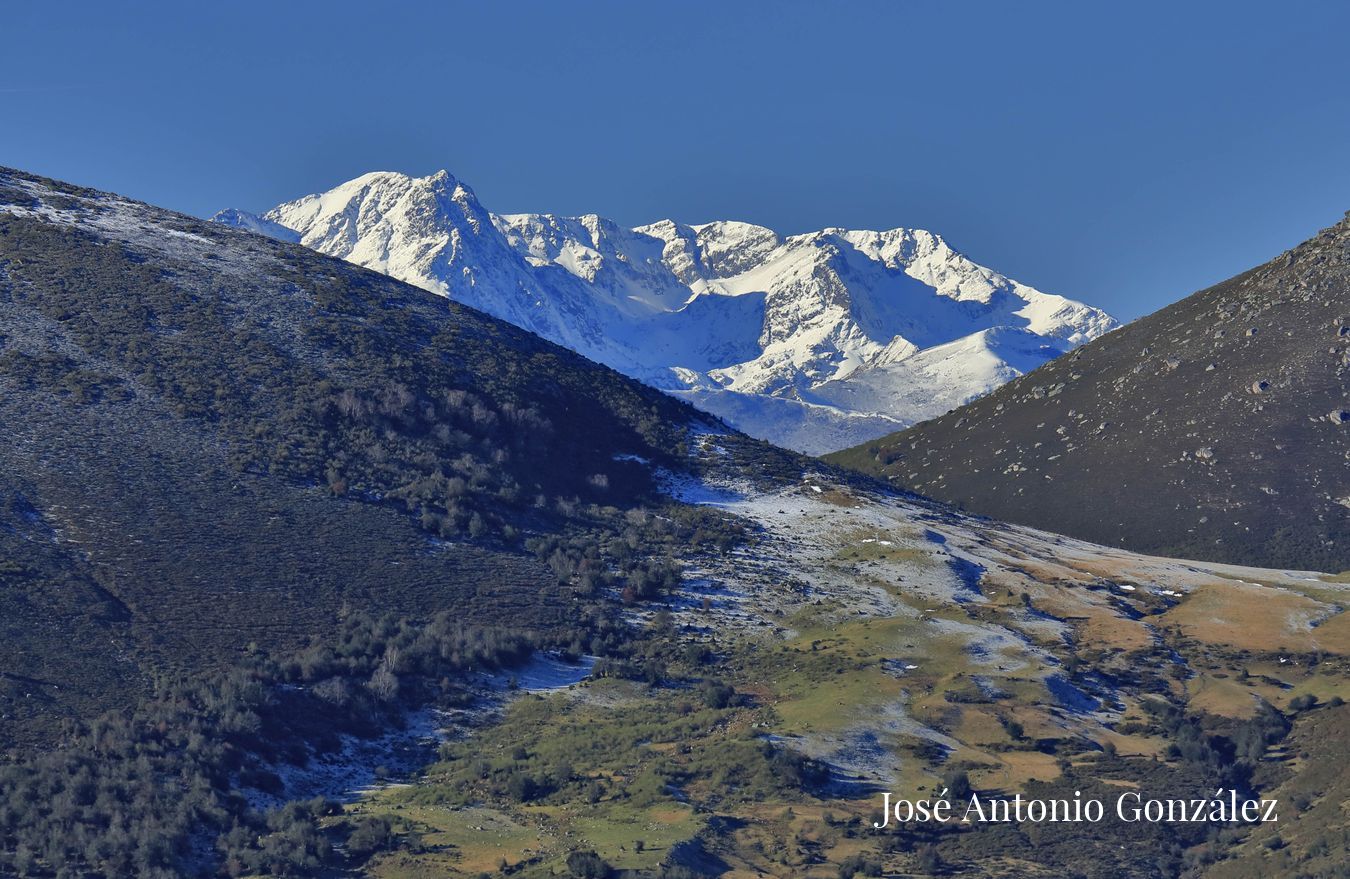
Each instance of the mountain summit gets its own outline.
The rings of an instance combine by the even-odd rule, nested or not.
[[[231,209],[215,216],[216,221],[289,240],[399,278],[493,314],[694,403],[748,433],[812,454],[829,451],[937,416],[1117,326],[1100,310],[1023,285],[970,261],[933,232],[899,228],[878,232],[834,228],[788,237],[754,224],[726,221],[687,226],[668,219],[630,230],[595,214],[572,218],[543,214],[495,215],[485,209],[469,187],[444,171],[420,179],[393,172],[371,172],[328,191],[278,206],[260,217]]]

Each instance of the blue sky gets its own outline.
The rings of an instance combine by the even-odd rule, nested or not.
[[[930,228],[978,261],[1050,292],[1070,294],[1131,319],[1266,259],[1338,220],[1350,205],[1350,95],[1344,70],[1350,3],[1070,3],[514,2],[328,3],[12,3],[4,13],[0,75],[0,163],[107,189],[202,216],[228,206],[259,210],[378,168],[423,174],[444,167],[471,185],[492,211],[597,212],[632,225],[668,216],[690,223],[725,217],[757,222],[790,234],[826,226]]]

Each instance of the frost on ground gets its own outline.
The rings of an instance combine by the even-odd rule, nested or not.
[[[553,654],[537,654],[531,661],[521,668],[498,672],[488,677],[494,687],[530,693],[543,693],[565,688],[580,683],[589,676],[595,665],[596,657],[585,656],[574,662]]]
[[[831,472],[807,463],[798,484],[764,491],[744,481],[733,438],[704,433],[693,438],[704,475],[699,478],[666,477],[666,491],[683,502],[717,507],[749,522],[753,538],[725,556],[692,560],[671,608],[687,637],[721,646],[788,641],[804,627],[826,632],[863,621],[895,624],[900,634],[877,657],[882,671],[902,684],[899,698],[859,705],[837,704],[843,724],[773,737],[831,765],[840,784],[889,783],[910,759],[897,744],[922,740],[949,753],[980,757],[979,744],[962,740],[960,730],[921,722],[910,709],[916,700],[976,701],[1002,717],[1028,706],[1041,735],[1104,741],[1135,695],[1118,689],[1101,675],[1067,673],[1066,661],[1085,649],[1137,650],[1161,643],[1147,612],[1166,612],[1197,590],[1217,583],[1255,581],[1275,596],[1316,584],[1329,594],[1345,595],[1350,588],[1309,572],[1272,571],[1150,557],[960,514],[921,498],[847,482]],[[1309,632],[1313,613],[1304,605],[1290,611],[1289,626]],[[1324,605],[1318,612],[1335,615],[1340,606]]]
[[[374,738],[362,738],[352,735],[341,735],[339,749],[321,754],[311,749],[305,766],[286,764],[272,767],[281,782],[281,793],[271,794],[255,789],[249,791],[250,804],[257,808],[274,808],[288,801],[320,796],[345,802],[354,801],[374,789],[401,783],[434,759],[437,746],[449,738],[465,734],[494,720],[517,694],[555,692],[586,681],[595,665],[595,657],[585,656],[574,662],[550,653],[540,653],[518,668],[480,673],[470,684],[475,698],[470,707],[453,710],[427,708],[406,713],[401,727]]]

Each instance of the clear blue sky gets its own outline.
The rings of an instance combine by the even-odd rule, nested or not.
[[[826,226],[930,228],[979,261],[1024,281],[1135,317],[1274,255],[1350,210],[1350,88],[1346,88],[1350,3],[854,2],[441,2],[366,4],[342,2],[46,3],[8,4],[0,30],[0,162],[202,215],[230,206],[259,210],[378,168],[423,174],[444,167],[471,185],[492,211],[598,212],[630,225],[668,216],[687,222],[733,217],[793,233]]]

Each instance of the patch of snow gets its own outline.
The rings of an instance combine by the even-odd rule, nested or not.
[[[529,693],[544,693],[576,685],[589,677],[597,660],[595,656],[584,656],[574,663],[554,654],[537,654],[523,666],[515,669],[497,672],[490,676],[492,685],[500,688],[515,689]]]

